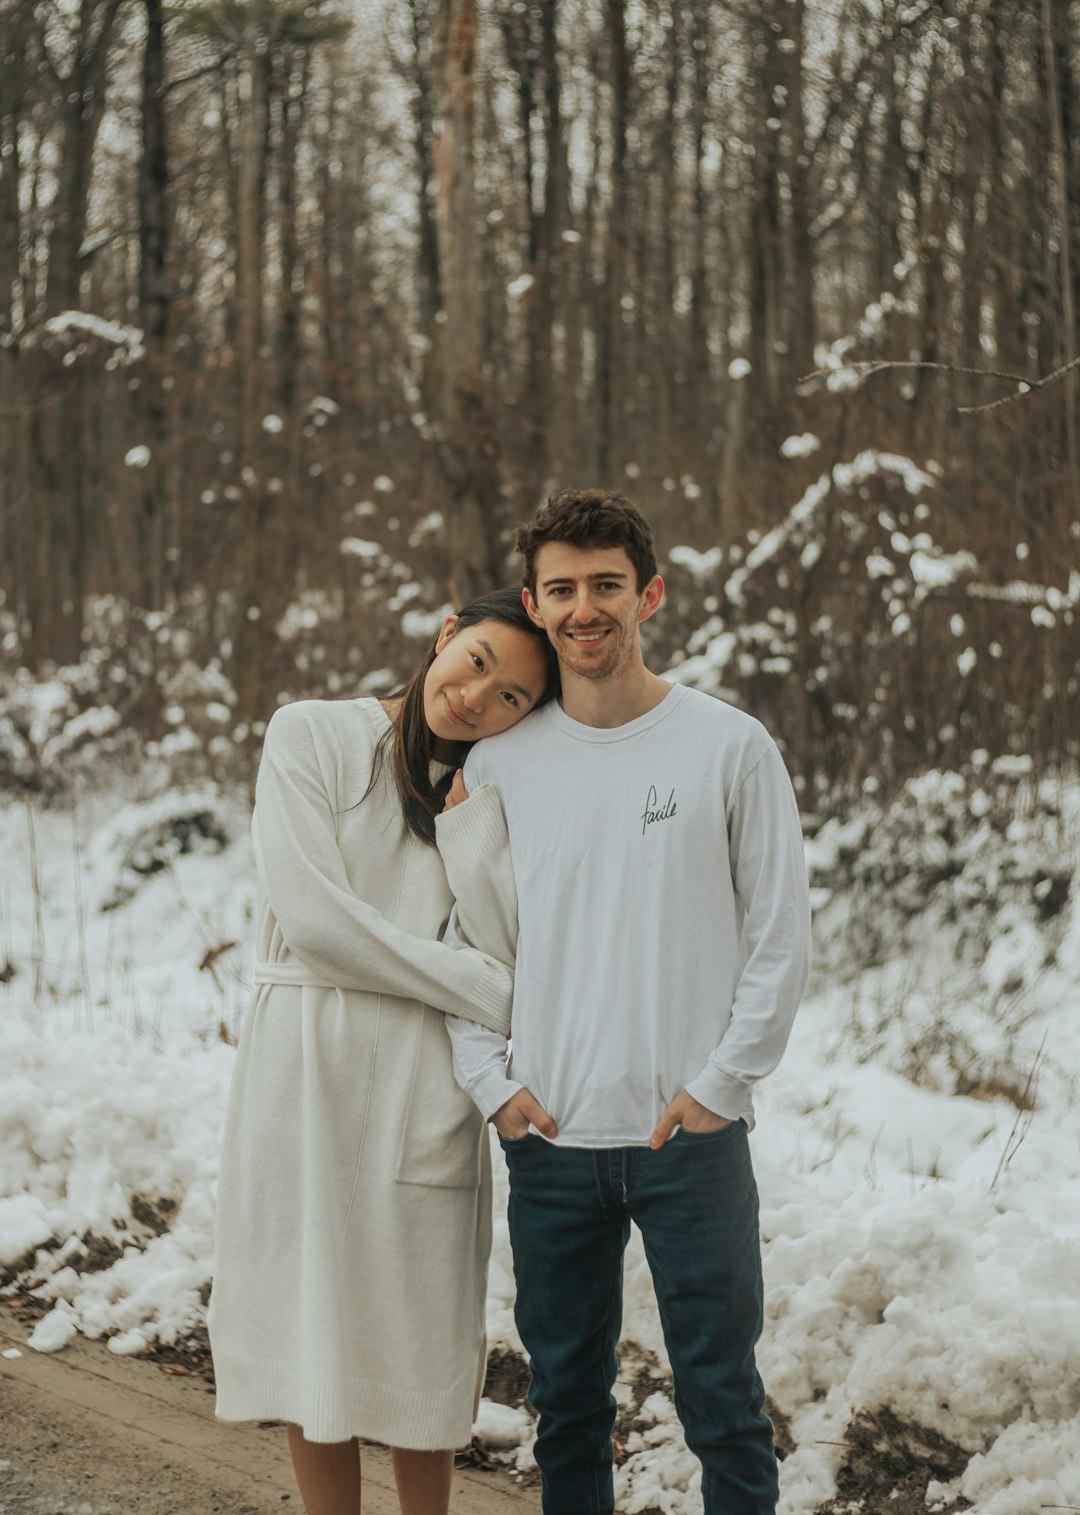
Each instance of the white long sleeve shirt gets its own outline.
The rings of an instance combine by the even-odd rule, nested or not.
[[[558,1122],[558,1144],[589,1147],[645,1144],[666,1104],[684,1088],[715,1114],[753,1124],[752,1085],[776,1066],[785,1048],[809,968],[810,912],[800,819],[780,752],[759,722],[722,701],[676,685],[658,706],[625,726],[598,729],[573,720],[556,703],[473,749],[464,768],[470,801],[439,818],[439,835],[462,857],[462,831],[473,830],[477,862],[489,855],[500,802],[508,830],[519,925],[509,1064],[504,1036],[448,1015],[456,1075],[487,1118],[524,1085]]]

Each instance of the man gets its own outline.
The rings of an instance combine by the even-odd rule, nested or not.
[[[798,811],[782,758],[760,723],[726,703],[656,677],[643,663],[638,626],[658,609],[663,595],[648,524],[631,502],[609,491],[589,490],[555,496],[516,537],[524,558],[524,603],[559,655],[562,697],[510,731],[476,745],[464,768],[464,790],[490,785],[505,812],[519,904],[511,1064],[504,1039],[474,1024],[448,1018],[458,1079],[498,1131],[509,1167],[509,1220],[517,1289],[516,1321],[532,1367],[531,1401],[540,1415],[536,1448],[546,1515],[605,1515],[613,1510],[612,1437],[624,1252],[633,1220],[642,1232],[673,1372],[675,1402],[689,1446],[702,1462],[705,1515],[766,1515],[776,1509],[777,1477],[772,1432],[753,1352],[763,1321],[757,1198],[748,1147],[754,1081],[773,1070],[784,1050],[809,966],[809,903]]]

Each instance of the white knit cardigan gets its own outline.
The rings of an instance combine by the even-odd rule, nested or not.
[[[293,1420],[312,1440],[337,1441],[356,1435],[408,1447],[451,1447],[467,1443],[483,1370],[486,1264],[490,1241],[490,1174],[486,1133],[476,1108],[455,1082],[443,1011],[476,1019],[507,1034],[513,973],[494,957],[473,949],[456,950],[438,940],[453,902],[440,854],[407,833],[390,767],[385,764],[369,793],[377,744],[389,722],[378,701],[301,702],[281,709],[270,722],[258,779],[253,827],[258,879],[256,998],[242,1031],[228,1115],[219,1187],[218,1257],[209,1317],[221,1418]],[[482,828],[505,865],[505,830]],[[462,875],[484,876],[475,842]]]

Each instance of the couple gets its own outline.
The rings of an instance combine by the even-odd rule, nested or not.
[[[455,1447],[467,1443],[483,1377],[485,1276],[490,1240],[490,1169],[483,1119],[495,1124],[508,1164],[518,1329],[529,1354],[545,1515],[608,1515],[612,1510],[612,1432],[623,1257],[632,1219],[642,1230],[687,1442],[702,1462],[705,1515],[767,1515],[777,1504],[776,1460],[753,1353],[763,1314],[757,1199],[748,1148],[753,1086],[781,1057],[807,973],[809,913],[798,810],[780,754],[760,724],[727,704],[657,678],[643,663],[638,630],[663,599],[649,527],[637,508],[616,493],[565,491],[517,533],[526,590],[495,593],[447,620],[416,677],[391,701],[302,702],[279,710],[268,727],[252,822],[260,888],[255,1003],[241,1038],[221,1169],[217,1272],[209,1317],[222,1419],[283,1419],[307,1515],[358,1515],[361,1485],[358,1437],[390,1444],[402,1515],[446,1515]]]

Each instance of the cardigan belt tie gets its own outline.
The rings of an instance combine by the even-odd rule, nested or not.
[[[302,962],[294,960],[276,963],[261,961],[255,963],[254,980],[256,985],[268,984],[329,989],[336,989],[340,987],[306,967]]]

